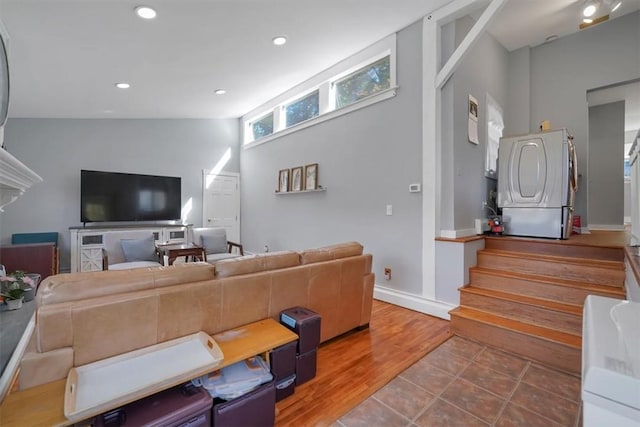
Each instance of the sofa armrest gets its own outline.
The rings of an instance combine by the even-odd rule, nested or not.
[[[241,256],[243,256],[244,255],[243,246],[242,244],[236,243],[231,241],[227,241],[228,248],[228,252],[231,253],[232,253],[233,247],[239,248],[238,249]]]

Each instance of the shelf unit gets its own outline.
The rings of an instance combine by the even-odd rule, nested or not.
[[[274,194],[277,195],[302,194],[300,193],[311,193],[324,192],[327,190],[326,187],[319,187],[318,189],[310,190],[305,190],[293,191],[283,192],[275,191]]]

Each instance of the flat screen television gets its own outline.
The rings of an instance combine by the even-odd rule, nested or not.
[[[81,170],[81,222],[85,223],[104,222],[115,222],[158,221],[179,220],[181,216],[181,177],[159,176],[86,170]]]

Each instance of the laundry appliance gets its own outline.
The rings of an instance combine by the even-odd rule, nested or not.
[[[526,135],[501,138],[498,151],[498,207],[502,208],[502,217],[504,224],[504,234],[509,235],[563,239],[569,238],[571,231],[575,193],[577,189],[577,161],[573,139],[566,128]]]

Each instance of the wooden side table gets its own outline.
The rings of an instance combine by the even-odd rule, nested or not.
[[[163,255],[167,256],[168,260],[168,265],[172,265],[175,260],[179,257],[184,256],[187,262],[189,257],[199,258],[204,261],[205,259],[205,255],[204,248],[200,246],[193,244],[169,244],[167,245],[158,245],[158,249]]]
[[[0,426],[5,427],[40,426],[68,426],[74,424],[64,416],[64,401],[66,378],[21,391],[10,393],[0,405]],[[213,336],[224,354],[224,361],[215,369],[220,369],[224,367],[256,355],[263,355],[268,361],[268,351],[298,339],[297,335],[273,319],[269,318],[219,333]],[[81,422],[76,425],[88,425]]]

